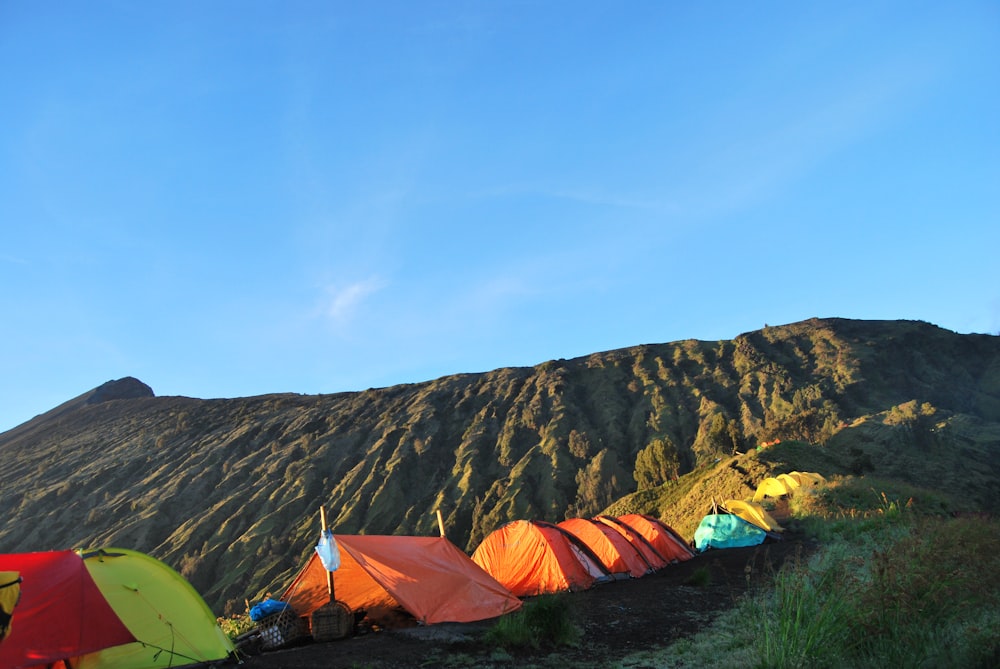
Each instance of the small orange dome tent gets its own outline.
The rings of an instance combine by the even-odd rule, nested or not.
[[[598,516],[593,519],[619,533],[636,548],[653,570],[658,570],[668,565],[671,561],[664,557],[642,534],[622,523],[616,518],[608,516]]]
[[[515,595],[519,597],[589,589],[598,581],[610,580],[611,576],[593,553],[571,534],[553,524],[540,521],[517,520],[507,523],[485,537],[472,556],[472,560]]]
[[[618,521],[642,535],[661,555],[669,561],[685,561],[694,557],[694,552],[673,529],[659,519],[643,514],[627,514],[618,517]]]
[[[617,578],[641,577],[654,570],[642,555],[638,548],[631,543],[622,534],[605,524],[594,520],[581,518],[574,518],[561,521],[558,526],[570,532],[591,549],[610,573]]]
[[[366,535],[334,535],[342,561],[333,575],[335,597],[353,610],[382,608],[402,608],[422,623],[470,622],[497,617],[520,608],[520,600],[477,565],[445,537]],[[301,616],[307,616],[330,601],[327,571],[315,552],[281,597]]]

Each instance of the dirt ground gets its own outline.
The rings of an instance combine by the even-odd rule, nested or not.
[[[788,532],[783,540],[755,547],[709,551],[683,563],[674,564],[646,577],[602,584],[587,591],[567,594],[575,620],[582,633],[578,646],[503,653],[479,640],[483,632],[496,621],[420,626],[406,619],[396,628],[360,634],[341,640],[320,643],[312,642],[293,647],[244,656],[243,666],[249,669],[403,669],[411,667],[472,666],[479,668],[513,666],[608,667],[625,654],[665,646],[680,638],[695,634],[733,604],[747,589],[764,583],[783,562],[811,551],[812,544]]]

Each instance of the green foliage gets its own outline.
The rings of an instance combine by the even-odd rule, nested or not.
[[[253,631],[256,627],[256,623],[250,619],[249,614],[236,614],[226,617],[218,617],[217,621],[221,629],[230,639],[234,641],[242,634]]]
[[[685,667],[705,666],[786,668],[799,667],[994,667],[1000,648],[1000,523],[993,519],[925,517],[897,505],[886,496],[878,505],[885,513],[821,521],[838,528],[825,534],[825,543],[813,556],[786,564],[769,587],[756,592],[698,636],[645,659],[646,666]]]
[[[569,598],[563,595],[547,595],[528,600],[520,610],[502,617],[495,625],[486,632],[485,639],[488,643],[507,649],[577,646],[582,632],[573,621]]]
[[[680,468],[680,461],[677,448],[669,437],[664,436],[653,440],[650,444],[637,453],[633,476],[639,490],[643,490],[661,485],[678,477]]]

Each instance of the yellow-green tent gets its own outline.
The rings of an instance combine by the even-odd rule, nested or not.
[[[781,474],[776,477],[768,477],[761,481],[753,497],[753,502],[758,502],[765,497],[779,497],[790,494],[800,488],[812,488],[821,483],[825,483],[826,479],[818,473],[802,472],[795,471],[788,474]]]
[[[812,487],[826,482],[826,478],[817,473],[811,472],[803,472],[793,471],[788,474],[788,476],[797,481],[801,487]]]
[[[761,505],[754,502],[750,502],[730,499],[721,504],[725,510],[767,531],[782,532],[784,529]]]
[[[216,618],[202,598],[182,576],[165,564],[147,555],[126,549],[109,548],[92,551],[78,551],[90,575],[111,607],[135,638],[135,642],[115,646],[84,655],[71,665],[76,669],[157,669],[224,659],[234,652],[233,644],[219,626]]]
[[[800,487],[800,483],[798,479],[787,474],[779,474],[776,478],[785,484],[789,491],[793,491]]]

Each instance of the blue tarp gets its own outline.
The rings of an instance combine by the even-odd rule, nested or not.
[[[710,548],[733,548],[759,545],[765,540],[767,533],[762,529],[732,514],[711,514],[704,517],[694,535],[695,547],[700,553]]]

